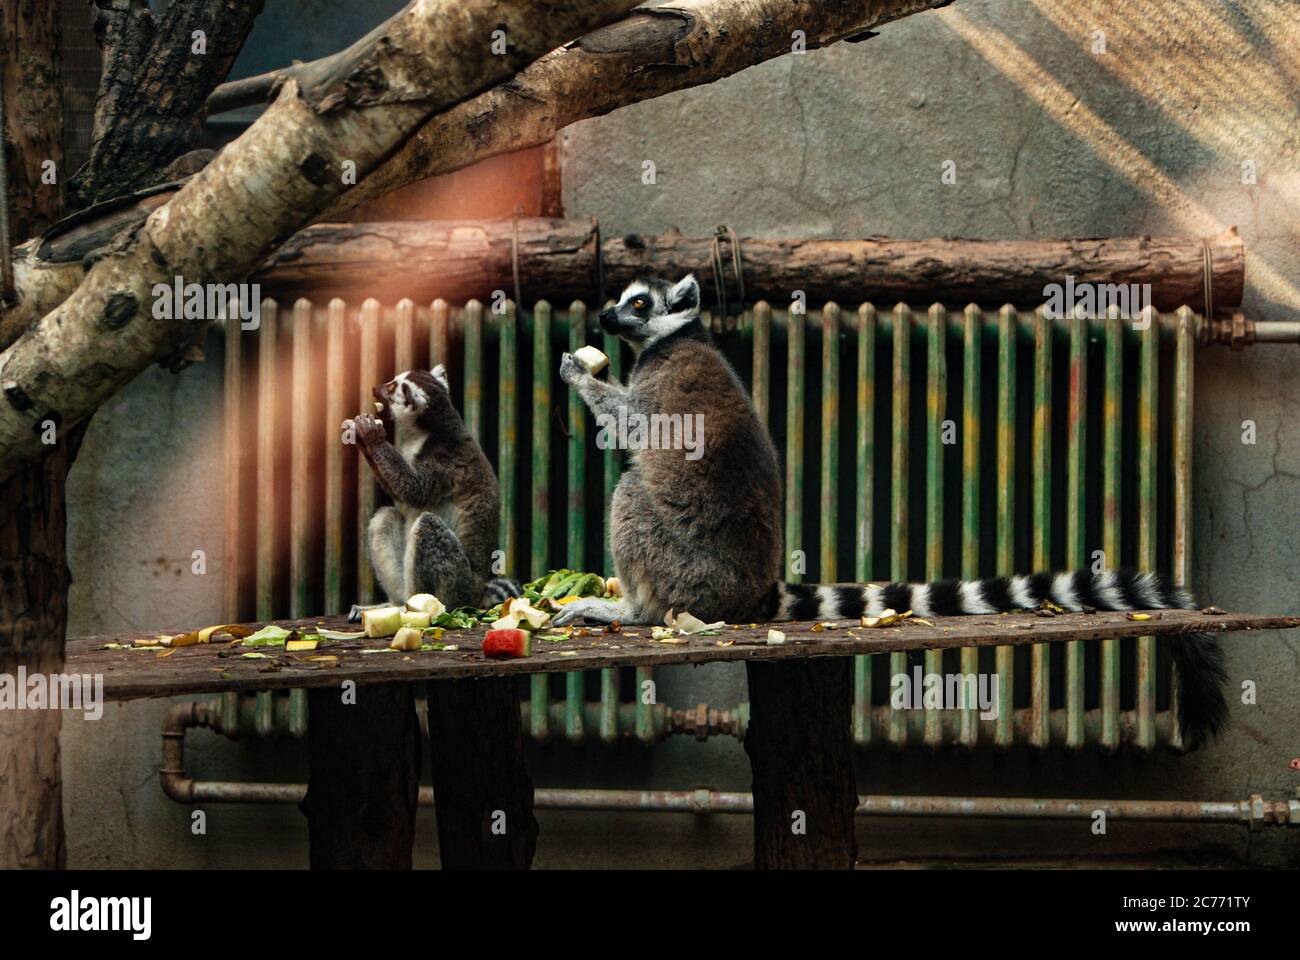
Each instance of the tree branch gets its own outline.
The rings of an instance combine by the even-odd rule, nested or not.
[[[635,0],[594,0],[560,5],[534,0],[418,0],[384,24],[382,40],[358,49],[348,69],[312,85],[310,102],[300,95],[297,82],[291,80],[265,114],[138,228],[122,232],[71,296],[21,336],[0,358],[0,480],[47,450],[41,443],[43,424],[53,421],[64,434],[153,361],[176,361],[201,335],[212,318],[156,320],[151,317],[155,284],[170,284],[177,275],[187,282],[239,282],[297,230],[313,220],[344,188],[344,171],[350,162],[362,176],[372,170],[429,116],[502,80],[562,41],[627,13]],[[415,102],[405,98],[417,86],[439,95]],[[503,54],[493,49],[493,33],[501,29],[508,41]]]
[[[374,173],[360,181],[320,218],[331,220],[350,207],[415,181],[450,171],[485,158],[546,143],[567,125],[635,103],[724,78],[746,68],[792,52],[794,31],[802,31],[807,50],[861,37],[873,27],[948,4],[952,0],[872,0],[868,2],[791,3],[786,0],[679,0],[658,7],[638,9],[619,22],[593,32],[545,56],[509,82],[431,119]]]

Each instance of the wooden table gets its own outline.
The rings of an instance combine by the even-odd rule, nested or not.
[[[616,633],[592,626],[561,642],[535,640],[531,658],[489,661],[480,652],[483,629],[448,631],[442,640],[460,649],[417,652],[362,652],[386,647],[386,641],[338,641],[302,653],[259,647],[266,658],[247,659],[226,641],[180,648],[164,656],[155,651],[105,648],[107,644],[139,643],[147,637],[89,637],[68,641],[66,672],[102,675],[106,700],[299,688],[308,689],[310,777],[303,808],[308,818],[312,867],[410,867],[420,760],[412,681],[427,681],[433,779],[442,864],[447,867],[528,867],[536,844],[532,785],[524,763],[519,699],[513,677],[538,673],[745,660],[751,713],[745,741],[753,772],[756,865],[762,867],[851,867],[855,856],[853,813],[857,803],[850,728],[852,655],[984,645],[1011,645],[1135,636],[1296,628],[1300,617],[1163,610],[1140,622],[1120,613],[1037,615],[1032,613],[941,618],[870,630],[845,620],[826,630],[808,622],[728,626],[715,635],[653,641],[648,627],[627,627]],[[284,627],[356,629],[338,617],[275,622]],[[769,626],[785,633],[785,644],[767,643]]]

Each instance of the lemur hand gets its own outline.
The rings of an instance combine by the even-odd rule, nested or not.
[[[566,352],[561,356],[560,375],[562,380],[571,386],[576,387],[579,382],[592,377],[587,367],[574,358],[572,354]]]
[[[386,432],[383,423],[377,417],[367,414],[354,417],[353,422],[356,438],[362,444],[368,447],[386,439]]]

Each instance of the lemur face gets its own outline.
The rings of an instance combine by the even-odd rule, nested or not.
[[[642,345],[670,334],[699,316],[699,289],[694,274],[689,274],[675,285],[657,278],[634,281],[625,288],[617,305],[603,310],[598,317],[602,329],[635,345]]]
[[[392,380],[373,389],[373,393],[377,400],[384,404],[395,424],[431,426],[440,420],[441,416],[452,407],[449,391],[449,382],[444,365],[439,364],[430,371],[414,370],[399,374]]]

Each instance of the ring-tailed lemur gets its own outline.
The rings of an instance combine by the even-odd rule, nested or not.
[[[1191,597],[1157,574],[1071,572],[985,580],[908,584],[817,585],[781,583],[781,484],[776,451],[741,382],[721,353],[713,347],[699,317],[699,289],[692,275],[673,285],[657,279],[635,281],[625,289],[617,305],[600,313],[601,328],[630,342],[638,356],[626,386],[596,378],[568,354],[562,357],[560,374],[597,416],[663,413],[704,414],[703,454],[689,460],[680,449],[633,449],[611,502],[611,553],[624,596],[618,603],[592,598],[568,604],[555,620],[560,626],[578,619],[646,625],[660,624],[668,610],[688,611],[706,621],[836,620],[893,609],[924,615],[986,614],[1038,607],[1047,599],[1070,611],[1195,607]],[[1203,634],[1172,635],[1169,645],[1181,684],[1179,725],[1186,745],[1193,748],[1218,731],[1226,719],[1223,658],[1215,637]]]
[[[431,593],[450,608],[490,601],[489,607],[507,596],[523,593],[507,578],[488,579],[499,526],[499,491],[495,473],[451,401],[445,368],[440,364],[431,371],[412,370],[374,388],[373,394],[382,407],[382,418],[367,414],[353,419],[355,436],[378,481],[394,504],[377,509],[368,526],[369,556],[382,589],[391,602],[401,602],[415,593]]]

